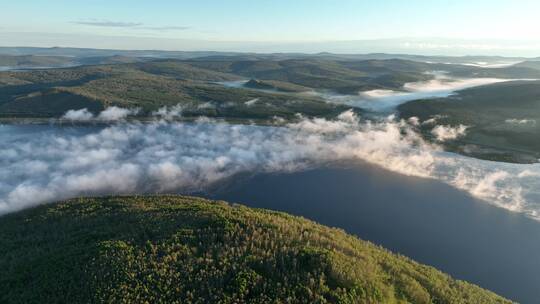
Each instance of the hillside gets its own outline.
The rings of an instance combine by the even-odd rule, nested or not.
[[[317,97],[303,96],[226,87],[218,82],[242,79],[241,76],[192,66],[183,62],[171,60],[157,60],[159,61],[108,65],[84,66],[72,68],[0,73],[0,117],[61,117],[67,110],[86,108],[95,113],[109,106],[117,106],[127,108],[141,108],[140,115],[147,116],[164,106],[182,105],[184,116],[197,116],[202,115],[214,117],[249,119],[271,119],[275,116],[290,118],[299,113],[310,116],[331,116],[344,111],[346,107],[328,103]]]
[[[419,264],[338,230],[322,226],[307,220],[282,213],[181,196],[82,198],[36,208],[0,217],[0,303],[94,303],[98,302],[119,303],[367,303],[511,303],[494,294],[470,284],[455,280],[433,268]]]
[[[536,60],[536,61],[531,60],[529,61],[524,61],[519,63],[514,66],[518,67],[522,67],[534,69],[540,70],[540,61]]]
[[[247,59],[241,56],[215,58],[211,57],[200,58],[187,61],[190,65],[221,72],[236,74],[248,78],[255,78],[261,80],[271,80],[287,82],[314,89],[325,89],[344,94],[356,94],[360,91],[379,89],[402,90],[405,83],[434,79],[432,73],[444,71],[450,76],[464,78],[484,78],[525,79],[540,78],[540,71],[531,67],[521,66],[513,66],[497,68],[485,68],[462,64],[430,63],[401,59],[390,59],[348,60],[336,58],[332,59],[322,59],[315,57],[297,59],[275,60],[260,58]]]
[[[82,65],[94,65],[115,64],[130,63],[146,61],[148,60],[143,58],[137,57],[124,56],[118,55],[113,55],[111,56],[100,56],[86,57],[77,59],[77,64]]]
[[[292,118],[298,113],[308,116],[331,117],[349,107],[328,102],[315,94],[300,94],[313,91],[327,93],[355,95],[362,91],[379,89],[401,91],[406,83],[430,80],[434,78],[434,71],[446,71],[450,76],[469,77],[526,78],[540,78],[540,70],[525,67],[481,68],[466,65],[434,64],[398,59],[376,60],[342,60],[298,59],[276,60],[252,58],[246,61],[245,56],[223,56],[218,59],[214,56],[189,60],[163,59],[140,59],[123,56],[99,57],[88,57],[84,59],[86,65],[69,68],[0,72],[0,118],[38,117],[61,117],[67,110],[87,108],[95,114],[109,106],[140,109],[139,116],[146,117],[163,106],[182,106],[184,116],[206,116],[236,119],[256,119],[269,120],[275,117]],[[233,81],[246,81],[245,85],[228,86],[224,83]]]
[[[401,89],[404,83],[431,79],[433,77],[424,73],[429,65],[410,61],[400,60],[344,61],[309,59],[269,60],[264,59],[258,60],[214,60],[210,59],[204,60],[199,59],[188,61],[190,65],[211,70],[239,75],[248,78],[286,82],[299,86],[320,90],[326,89],[343,94],[356,94],[360,91],[379,89]]]
[[[397,107],[403,118],[415,116],[424,121],[435,117],[438,125],[451,125],[456,126],[460,124],[469,126],[466,136],[455,141],[445,144],[452,150],[477,157],[493,160],[523,163],[536,162],[540,157],[540,141],[532,139],[540,138],[540,81],[516,81],[483,86],[463,90],[446,98],[440,98],[412,101]],[[425,124],[420,127],[429,138],[434,124]]]

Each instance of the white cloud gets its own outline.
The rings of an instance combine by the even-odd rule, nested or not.
[[[508,67],[521,62],[519,61],[501,61],[497,62],[468,62],[462,63],[460,64],[478,67],[487,68],[499,68]]]
[[[518,177],[521,178],[536,177],[540,177],[540,172],[536,172],[531,170],[527,170],[527,169],[518,174]]]
[[[190,27],[186,26],[164,25],[166,26],[147,26],[142,23],[138,22],[125,22],[121,21],[101,20],[97,20],[93,19],[95,20],[90,20],[74,21],[70,23],[74,24],[98,27],[121,28],[133,29],[138,30],[163,31],[182,31],[190,29]]]
[[[98,120],[109,121],[115,121],[122,120],[126,118],[131,115],[135,115],[139,112],[139,108],[131,109],[127,109],[114,106],[107,108],[98,115],[97,118]]]
[[[82,108],[84,109],[74,110],[68,110],[62,117],[62,119],[70,120],[75,121],[87,121],[91,120],[95,117],[94,116],[87,108]]]
[[[408,121],[411,125],[415,126],[419,126],[420,125],[420,121],[418,117],[413,116],[409,118]]]
[[[244,104],[249,107],[254,105],[254,104],[258,102],[259,98],[256,98],[252,99],[248,101],[247,100]]]
[[[166,106],[160,108],[156,111],[151,114],[155,116],[162,118],[166,120],[171,120],[176,118],[180,118],[182,115],[183,107],[179,104],[176,105],[171,107],[170,108]]]
[[[461,124],[455,127],[454,127],[447,125],[438,125],[433,128],[431,132],[436,138],[437,141],[442,142],[450,140],[453,140],[466,135],[467,126]]]
[[[536,124],[536,120],[532,119],[507,119],[506,118],[505,123],[509,124],[522,125],[530,125],[535,126]]]
[[[512,81],[512,79],[484,78],[459,78],[449,77],[445,72],[431,72],[436,77],[432,80],[407,83],[403,86],[402,90],[374,90],[359,92],[358,96],[344,95],[322,95],[330,101],[365,108],[374,111],[393,111],[396,106],[412,100],[447,97],[451,95],[456,91],[472,87],[502,82]]]
[[[247,125],[234,125],[206,120],[193,123],[175,123],[159,122],[147,124],[121,124],[104,127],[90,126],[78,133],[51,126],[41,127],[37,133],[0,131],[0,140],[7,144],[0,147],[0,214],[17,210],[42,203],[82,195],[148,193],[179,191],[184,192],[196,191],[241,172],[265,172],[298,170],[334,161],[363,160],[402,174],[437,179],[461,189],[500,207],[533,215],[540,209],[534,202],[540,201],[536,190],[540,187],[540,165],[518,165],[483,161],[445,152],[437,146],[428,143],[405,122],[388,119],[378,122],[361,122],[352,111],[347,111],[334,120],[305,118],[282,127],[270,127]]]
[[[130,109],[122,108],[115,106],[111,106],[113,107],[108,107],[96,116],[85,108],[77,110],[69,110],[60,118],[73,121],[90,121],[94,120],[109,121],[117,121],[126,119],[129,116],[138,114],[140,110],[139,108],[134,108]],[[172,116],[177,108],[173,107],[170,112],[165,113]],[[167,111],[166,106],[164,111]]]
[[[198,104],[196,108],[199,109],[208,109],[215,108],[215,105],[211,102],[204,102],[206,103]]]
[[[122,22],[118,21],[102,20],[92,20],[88,21],[75,21],[70,23],[89,26],[108,27],[115,27],[128,28],[132,28],[137,27],[142,25],[142,23],[134,22]]]
[[[447,116],[439,115],[435,115],[430,118],[426,120],[421,123],[423,125],[432,125],[436,124],[439,119],[446,117]]]

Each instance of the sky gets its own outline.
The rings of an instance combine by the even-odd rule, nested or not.
[[[385,49],[398,51],[402,48],[436,52],[453,48],[467,52],[531,53],[540,50],[540,19],[536,16],[540,9],[540,1],[534,0],[382,0],[376,1],[356,0],[235,0],[221,1],[199,0],[195,1],[161,0],[148,1],[104,0],[71,1],[61,0],[27,0],[23,1],[2,1],[0,16],[0,46],[65,46],[134,49],[156,49],[193,50],[202,48],[220,50],[255,51],[267,49],[271,51],[291,51],[295,49],[308,52],[331,51],[343,52],[362,51],[362,44],[349,45],[351,41],[367,41],[363,48],[367,50]],[[348,42],[347,47],[335,47],[334,42]]]

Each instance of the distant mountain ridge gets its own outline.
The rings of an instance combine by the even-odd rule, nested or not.
[[[242,52],[204,51],[172,51],[150,50],[126,50],[104,49],[79,48],[59,47],[43,48],[37,47],[0,47],[0,55],[16,55],[65,56],[82,58],[83,57],[102,57],[115,56],[187,59],[210,57],[214,60],[223,59],[230,59],[236,56],[236,60],[244,59],[261,60],[259,59],[276,60],[311,58],[316,58],[330,60],[365,60],[376,59],[380,60],[391,59],[404,59],[423,62],[450,63],[456,64],[463,63],[502,61],[516,62],[528,60],[540,60],[540,58],[514,57],[492,56],[437,56],[417,55],[378,53],[356,54],[341,54],[327,52],[315,53],[299,53],[295,52],[287,53],[264,53]]]

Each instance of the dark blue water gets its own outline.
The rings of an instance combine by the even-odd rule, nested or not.
[[[338,227],[423,263],[431,265],[458,278],[474,283],[513,300],[523,303],[540,303],[540,223],[517,214],[493,207],[449,186],[435,181],[408,177],[396,174],[368,165],[360,164],[351,168],[326,168],[287,174],[262,174],[244,178],[215,190],[212,197],[257,207],[283,211],[308,218],[329,226]]]

